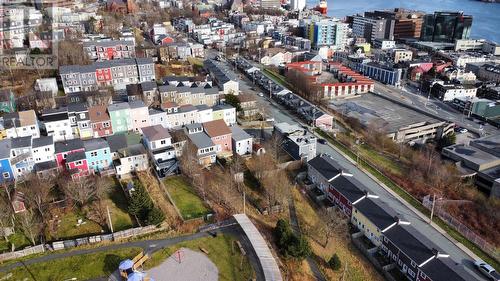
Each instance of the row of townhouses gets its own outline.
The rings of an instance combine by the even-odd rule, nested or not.
[[[405,221],[392,209],[382,202],[377,195],[369,193],[366,188],[350,174],[345,172],[330,155],[320,154],[307,163],[308,171],[308,177],[318,189],[329,201],[340,209],[349,219],[351,224],[356,227],[360,235],[369,240],[382,255],[387,257],[402,273],[409,280],[415,281],[460,280],[474,280],[461,266],[456,264],[453,260],[436,245],[420,234],[410,223]]]

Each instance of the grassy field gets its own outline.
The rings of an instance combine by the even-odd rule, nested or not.
[[[407,202],[426,216],[430,218],[430,211],[423,206],[421,202],[412,196],[402,188],[382,173],[363,160],[359,160],[359,165],[368,172],[396,193]],[[433,221],[449,234],[449,235],[462,244],[496,269],[500,269],[500,263],[495,260],[473,243],[470,241],[457,231],[449,226],[446,222],[435,216]],[[344,146],[327,134],[319,129],[315,131],[352,159],[356,159],[355,153]]]
[[[175,177],[171,177],[164,180],[164,183],[167,189],[175,204],[181,213],[182,217],[187,220],[187,219],[198,218],[210,213],[210,211],[205,205],[203,201],[197,196],[189,185],[185,181],[182,177],[177,176]]]
[[[59,259],[47,262],[38,263],[24,267],[20,267],[8,272],[0,274],[0,278],[10,276],[4,280],[44,281],[63,280],[74,278],[78,280],[85,280],[98,278],[107,276],[117,269],[119,262],[127,258],[131,258],[140,252],[141,248],[126,248],[123,249],[93,254],[82,255]]]
[[[320,267],[329,280],[341,280],[343,274],[347,277],[345,280],[359,281],[366,280],[383,280],[370,263],[364,258],[360,252],[355,249],[345,234],[338,234],[331,238],[326,246],[324,243],[327,239],[316,230],[318,225],[322,224],[321,219],[306,197],[300,193],[298,189],[293,189],[293,194],[297,215],[301,229],[310,238],[311,247]],[[343,265],[347,264],[347,270],[334,271],[327,267],[326,263],[335,252],[338,255]]]
[[[100,234],[103,228],[98,224],[85,218],[84,214],[80,214],[75,211],[69,211],[58,216],[60,221],[56,231],[47,233],[48,240],[61,240],[93,235]],[[84,224],[77,226],[78,219],[83,219]]]
[[[225,280],[229,281],[248,280],[255,278],[255,273],[246,257],[243,257],[242,267],[240,269],[240,263],[241,255],[237,246],[234,244],[234,253],[232,250],[232,245],[235,240],[232,236],[224,235],[219,235],[215,238],[209,237],[188,241],[182,242],[170,247],[165,248],[152,254],[151,259],[146,262],[145,268],[149,269],[159,265],[167,258],[171,255],[178,249],[182,247],[188,248],[200,252],[200,246],[209,252],[208,257],[217,267],[219,272],[219,280],[221,281]]]

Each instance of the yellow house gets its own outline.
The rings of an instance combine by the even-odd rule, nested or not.
[[[351,219],[351,223],[357,227],[374,245],[378,246],[382,244],[381,235],[383,231],[397,224],[396,216],[394,211],[390,210],[386,207],[382,208],[379,204],[381,203],[380,200],[365,197],[357,202],[353,203],[353,207]],[[375,202],[378,201],[378,204]]]
[[[2,126],[0,129],[0,140],[2,140],[6,138],[7,138],[7,132]]]

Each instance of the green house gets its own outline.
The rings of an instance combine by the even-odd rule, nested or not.
[[[0,112],[10,113],[15,111],[16,109],[15,99],[14,94],[11,90],[0,90]]]

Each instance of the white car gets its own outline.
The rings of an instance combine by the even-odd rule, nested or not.
[[[458,131],[463,134],[468,132],[469,131],[465,128],[463,128]]]
[[[500,281],[500,274],[498,274],[492,266],[481,260],[478,260],[474,262],[474,263],[478,270],[491,280],[496,281]]]
[[[264,94],[262,92],[258,94],[260,97],[264,97]]]

